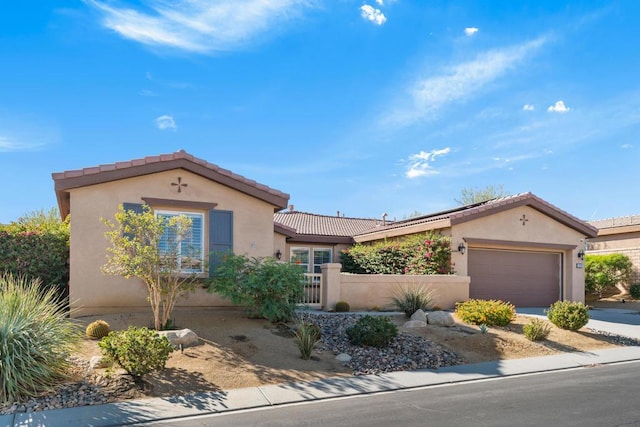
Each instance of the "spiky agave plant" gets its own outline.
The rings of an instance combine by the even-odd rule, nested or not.
[[[70,364],[68,356],[73,351],[81,333],[80,329],[66,317],[65,306],[57,300],[57,296],[53,288],[46,290],[41,288],[39,280],[28,280],[21,276],[16,277],[10,274],[0,274],[0,402],[9,402],[41,393],[49,389],[65,376]]]

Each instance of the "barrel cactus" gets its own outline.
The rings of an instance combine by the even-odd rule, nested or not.
[[[110,326],[106,321],[102,320],[96,320],[88,325],[86,329],[86,334],[89,338],[96,339],[100,339],[106,336],[110,333]]]

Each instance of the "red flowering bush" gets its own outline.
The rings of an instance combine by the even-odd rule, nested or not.
[[[450,238],[436,233],[430,233],[410,236],[401,241],[385,242],[380,242],[373,245],[367,245],[357,244],[350,248],[343,250],[341,254],[342,270],[349,273],[362,274],[408,274],[415,275],[438,274],[452,274]]]

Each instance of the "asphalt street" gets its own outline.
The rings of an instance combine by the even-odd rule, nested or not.
[[[153,425],[181,427],[197,426],[392,426],[426,425],[431,426],[536,426],[546,425],[567,426],[640,426],[640,361],[608,365],[600,365],[554,372],[471,382],[339,399],[321,401],[227,414],[203,416],[160,422],[156,421]]]

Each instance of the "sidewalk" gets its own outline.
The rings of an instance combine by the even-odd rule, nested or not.
[[[572,368],[589,367],[600,364],[640,360],[640,347],[619,347],[617,348],[522,359],[514,359],[455,366],[434,370],[404,371],[355,377],[327,379],[309,382],[274,385],[168,398],[155,398],[98,405],[0,416],[0,427],[29,426],[90,426],[97,427],[120,426],[153,421],[271,406],[340,397],[430,386]]]

